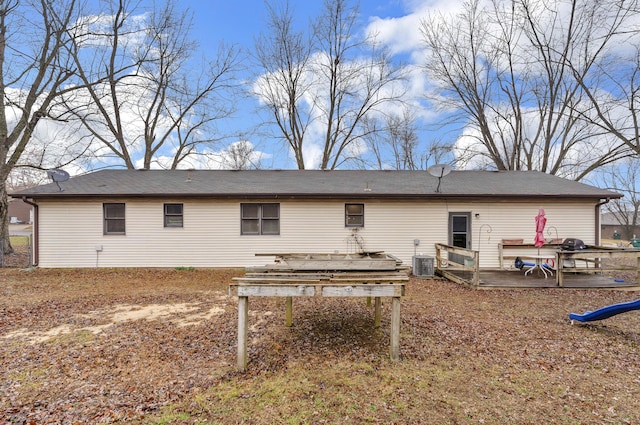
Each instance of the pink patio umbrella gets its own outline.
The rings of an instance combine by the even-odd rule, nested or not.
[[[538,213],[535,218],[536,224],[536,233],[534,241],[534,245],[538,248],[542,247],[545,243],[544,234],[543,235],[547,219],[546,220],[545,213],[544,208],[540,208]]]

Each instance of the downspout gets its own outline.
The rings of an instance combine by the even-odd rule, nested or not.
[[[601,232],[600,215],[601,217],[600,211],[600,207],[610,202],[610,198],[606,198],[606,200],[595,205],[595,222],[596,238],[595,242],[596,246],[599,246],[601,241],[600,240]]]
[[[22,197],[22,201],[29,205],[33,206],[34,210],[33,227],[33,261],[32,266],[37,268],[39,261],[39,205],[36,203],[27,199],[26,197]]]

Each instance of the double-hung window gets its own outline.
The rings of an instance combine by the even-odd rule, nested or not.
[[[345,204],[345,227],[364,227],[364,204]]]
[[[103,233],[106,235],[110,235],[114,234],[121,235],[125,234],[125,203],[103,203]]]
[[[241,203],[241,235],[280,235],[280,203]]]
[[[168,203],[164,205],[164,227],[183,227],[183,203]]]

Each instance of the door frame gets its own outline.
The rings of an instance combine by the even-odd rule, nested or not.
[[[467,211],[465,212],[449,212],[448,223],[448,245],[454,246],[453,240],[454,242],[453,219],[455,217],[462,217],[466,218],[466,246],[460,248],[472,249],[472,223],[471,218],[473,212]],[[450,260],[456,263],[460,264],[464,264],[466,256],[459,254],[449,253],[448,255]]]

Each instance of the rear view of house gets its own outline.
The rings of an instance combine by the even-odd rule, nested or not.
[[[340,253],[384,251],[397,257],[409,266],[414,255],[433,255],[435,242],[479,250],[482,268],[499,267],[498,245],[501,240],[518,238],[531,243],[535,236],[535,216],[541,207],[546,211],[548,238],[576,237],[588,244],[598,244],[600,205],[620,194],[538,172],[454,171],[440,180],[424,171],[349,171],[262,170],[242,171],[208,170],[104,170],[72,178],[65,182],[40,186],[12,194],[35,205],[34,240],[34,262],[41,267],[240,267],[266,264],[269,254],[310,252],[319,253]]]

